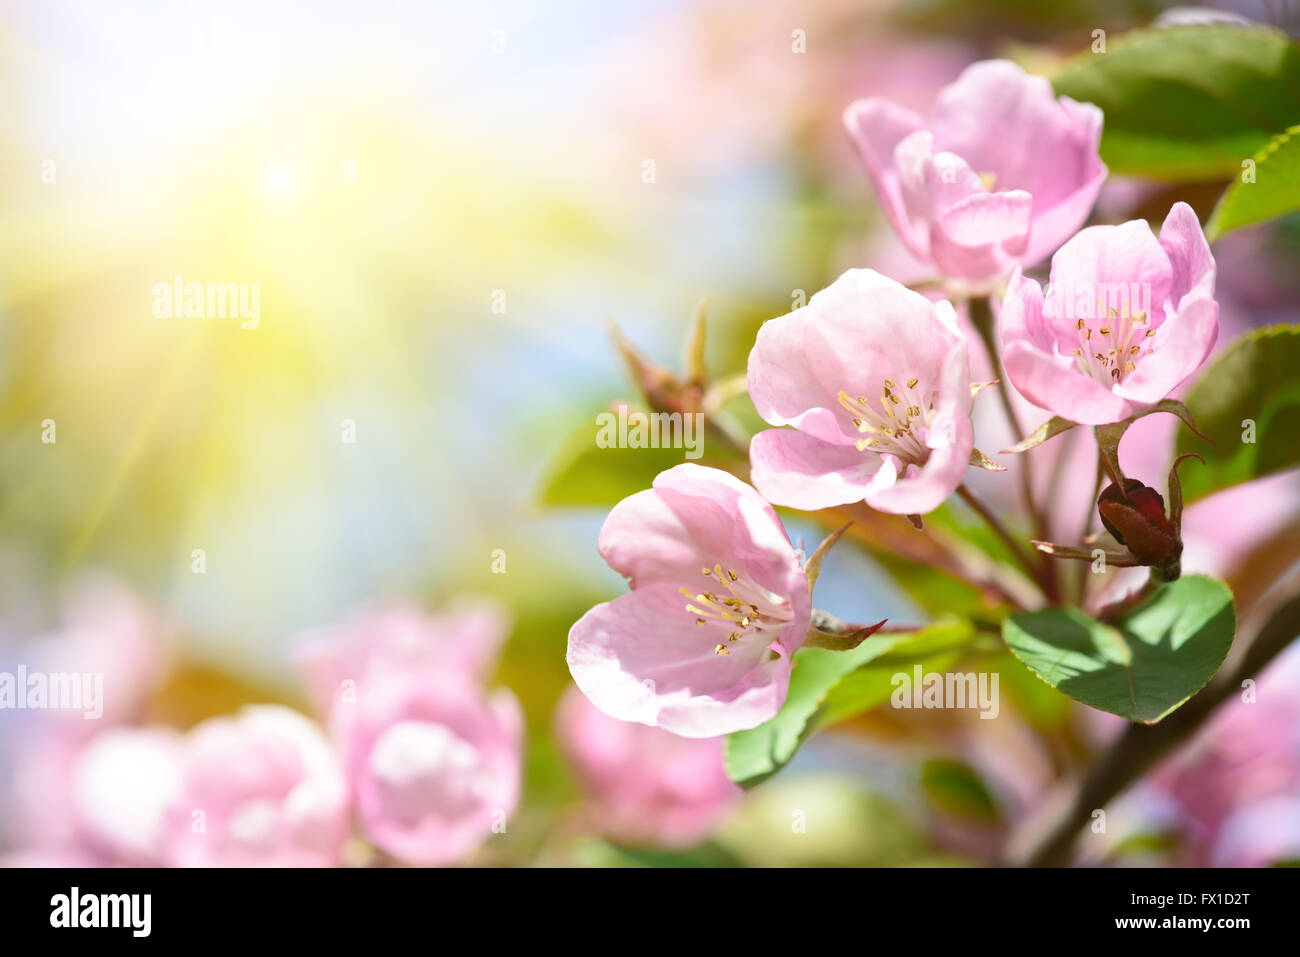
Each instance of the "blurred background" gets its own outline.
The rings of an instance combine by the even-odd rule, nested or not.
[[[850,100],[875,93],[920,110],[971,61],[1000,54],[1037,70],[1083,48],[1098,25],[1118,33],[1160,15],[1160,2],[785,0],[299,4],[246,0],[178,4],[47,0],[0,3],[0,669],[31,659],[32,645],[67,633],[88,593],[155,620],[162,647],[142,718],[182,728],[256,700],[311,708],[289,658],[296,637],[365,604],[409,598],[433,610],[466,593],[503,603],[514,623],[495,681],[519,695],[527,723],[523,807],[486,859],[506,863],[979,863],[1060,766],[1114,729],[1024,682],[1008,718],[975,728],[955,717],[868,715],[811,742],[787,772],[734,807],[713,837],[689,849],[656,852],[567,827],[582,790],[556,741],[554,707],[570,681],[563,657],[569,625],[624,586],[596,555],[595,537],[606,510],[553,482],[600,409],[631,392],[604,331],[608,317],[653,358],[673,366],[694,305],[710,295],[709,365],[720,375],[741,372],[757,326],[852,266],[870,265],[903,280],[921,278],[885,226],[838,118]],[[1263,757],[1268,785],[1224,796],[1212,820],[1192,815],[1175,783],[1131,804],[1132,827],[1105,851],[1136,860],[1211,862],[1233,811],[1264,800],[1287,821],[1300,800],[1300,714],[1290,712]],[[1300,229],[1287,219],[1218,247],[1226,331],[1296,318],[1294,272],[1283,267]],[[925,616],[868,558],[844,548],[829,559],[817,603],[852,621]],[[185,281],[260,283],[260,323],[155,318],[153,286]],[[13,804],[36,721],[30,715],[0,712],[0,803]],[[1143,184],[1111,181],[1096,221],[1146,216]],[[834,817],[834,839],[793,840],[787,823],[792,802]],[[1295,31],[1296,4],[1259,2],[1232,10]],[[32,842],[21,817],[5,812],[10,850]],[[1279,514],[1295,512],[1294,485],[1278,491]],[[1183,190],[1203,216],[1216,194]],[[1233,291],[1230,262],[1252,270]],[[792,537],[819,534],[791,519]]]

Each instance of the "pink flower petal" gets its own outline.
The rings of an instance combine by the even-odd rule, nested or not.
[[[1178,201],[1172,207],[1161,229],[1159,243],[1167,254],[1172,270],[1170,297],[1175,308],[1179,307],[1184,297],[1193,295],[1213,297],[1216,272],[1215,261],[1198,219],[1189,205]]]
[[[784,429],[772,429],[754,435],[750,445],[751,478],[758,491],[768,499],[784,506],[809,511],[862,501],[869,483],[881,464],[881,457],[865,455],[853,446],[831,444],[799,431]]]
[[[1218,336],[1218,303],[1209,298],[1190,298],[1176,315],[1166,319],[1157,332],[1152,353],[1144,357],[1130,376],[1113,388],[1115,395],[1141,404],[1152,405],[1164,398],[1201,367],[1213,349]]]
[[[576,684],[596,707],[615,718],[660,727],[685,737],[709,737],[756,726],[776,714],[787,694],[790,665],[788,653],[773,655],[763,640],[735,641],[724,656],[714,653],[721,633],[713,627],[697,627],[694,617],[683,609],[687,599],[671,584],[656,584],[640,588],[590,610],[570,630],[567,660]]]
[[[925,255],[926,240],[913,229],[904,209],[898,175],[893,159],[895,148],[904,138],[922,127],[923,121],[915,113],[878,98],[855,101],[844,112],[844,123],[863,160],[880,200],[883,211],[908,246],[919,255]]]

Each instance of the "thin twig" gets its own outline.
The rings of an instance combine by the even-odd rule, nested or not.
[[[979,334],[988,357],[994,376],[998,382],[997,389],[1006,419],[1017,442],[1026,437],[1006,383],[1006,374],[997,348],[992,311],[988,296],[971,297],[968,304],[970,319]],[[1018,463],[1021,482],[1021,491],[1025,506],[1031,518],[1035,537],[1048,538],[1044,521],[1035,501],[1031,460],[1026,456],[1021,456]]]
[[[1081,828],[1090,820],[1094,811],[1104,807],[1161,758],[1191,737],[1223,703],[1240,691],[1243,680],[1255,677],[1292,642],[1300,616],[1300,595],[1294,595],[1278,605],[1259,628],[1252,641],[1239,651],[1235,646],[1228,660],[1207,686],[1178,709],[1155,725],[1132,724],[1080,778],[1061,787],[1010,839],[1005,856],[1006,863],[1017,866],[1060,866],[1069,862],[1071,849]]]
[[[1082,529],[1079,539],[1079,543],[1085,543],[1091,531],[1094,513],[1100,493],[1104,475],[1104,469],[1103,460],[1099,451],[1098,456],[1095,481],[1088,507],[1086,511]],[[1082,608],[1086,595],[1090,569],[1090,565],[1084,563],[1080,567],[1077,587],[1078,603]]]
[[[980,337],[997,381],[997,390],[1006,419],[1017,442],[1027,436],[1015,409],[997,345],[992,311],[988,296],[978,296],[968,299],[969,316]],[[1032,459],[1027,455],[1020,455],[1017,462],[1020,479],[1022,502],[1030,521],[1033,538],[1044,540],[1048,538],[1047,522],[1035,498]],[[1052,562],[1043,559],[1031,574],[1052,602],[1060,601],[1061,583],[1058,570]]]
[[[844,535],[878,559],[902,559],[917,565],[926,566],[1009,604],[1018,611],[1041,607],[1043,597],[1037,583],[1016,568],[996,560],[978,548],[956,536],[944,534],[931,522],[918,532],[903,517],[874,511],[863,503],[815,512],[816,521],[830,532],[852,518],[853,524]]]
[[[1055,600],[1054,591],[1055,579],[1047,576],[1044,572],[1044,564],[1039,561],[1010,532],[998,517],[963,484],[957,487],[956,492],[962,499],[991,529],[1008,548],[1023,568],[1050,599]]]

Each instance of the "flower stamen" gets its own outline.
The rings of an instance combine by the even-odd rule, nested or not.
[[[842,389],[838,394],[839,404],[850,413],[853,428],[869,437],[856,441],[858,451],[874,451],[880,454],[892,454],[907,463],[921,465],[928,459],[929,449],[925,442],[933,412],[933,405],[917,391],[920,381],[917,376],[907,378],[901,390],[891,378],[883,379],[879,408],[870,403],[866,396],[852,397]]]
[[[726,642],[716,644],[715,654],[728,654],[727,647],[747,637],[762,636],[765,642],[791,619],[789,603],[758,585],[743,579],[739,573],[718,563],[711,568],[703,567],[700,572],[704,577],[719,584],[729,594],[722,596],[710,590],[697,591],[683,584],[678,591],[689,599],[684,610],[695,616],[695,626],[722,625],[726,630]]]

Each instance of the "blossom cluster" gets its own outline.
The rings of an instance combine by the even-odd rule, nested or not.
[[[34,644],[40,662],[102,668],[110,707],[94,722],[75,712],[42,712],[17,761],[12,836],[19,848],[0,864],[31,866],[305,867],[452,864],[470,861],[493,835],[505,833],[520,800],[524,720],[511,691],[488,686],[511,622],[495,602],[467,598],[433,615],[401,602],[361,610],[336,625],[298,637],[296,660],[320,721],[280,703],[246,705],[235,713],[206,718],[187,730],[151,717],[151,703],[166,695],[168,627],[120,585],[99,582],[72,595],[64,627]],[[714,826],[740,791],[724,774],[719,742],[696,742],[612,719],[570,695],[556,711],[556,727],[585,795],[580,818],[591,831],[631,843],[690,844]]]
[[[939,94],[928,118],[876,97],[854,102],[843,115],[887,219],[911,254],[935,270],[949,299],[923,294],[869,268],[851,268],[801,307],[762,325],[748,359],[747,388],[757,414],[773,428],[754,434],[748,446],[750,485],[721,470],[690,464],[674,467],[612,510],[599,536],[599,552],[629,582],[629,593],[592,609],[570,630],[567,660],[576,683],[593,705],[613,717],[700,739],[752,728],[775,716],[786,699],[794,655],[812,624],[809,578],[772,505],[813,512],[852,504],[919,519],[961,491],[970,466],[1006,471],[977,448],[972,412],[980,388],[994,383],[1071,424],[1099,426],[1123,422],[1158,405],[1203,364],[1216,342],[1215,262],[1195,212],[1181,201],[1172,207],[1157,238],[1144,220],[1084,227],[1108,171],[1098,152],[1104,117],[1096,106],[1054,95],[1049,83],[1008,61],[975,63]],[[973,349],[982,339],[1007,382],[972,382]],[[1050,258],[1048,291],[1025,273]]]

